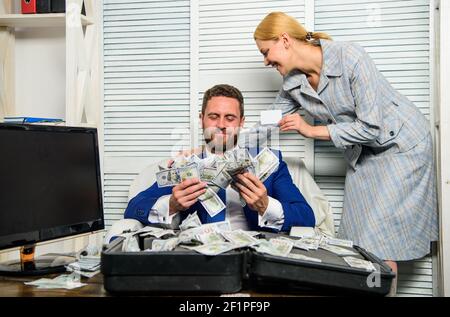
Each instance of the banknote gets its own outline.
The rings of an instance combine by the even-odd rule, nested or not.
[[[349,256],[344,256],[343,259],[350,267],[359,268],[369,271],[376,271],[376,269],[372,262],[365,260]]]
[[[217,174],[217,172],[216,168],[206,167],[204,167],[200,172],[200,177],[201,181],[206,182],[209,184],[213,184],[212,183]]]
[[[353,241],[349,240],[340,239],[326,236],[325,239],[324,239],[327,244],[332,245],[344,247],[348,247],[349,248],[353,247]]]
[[[288,241],[284,239],[273,238],[269,240],[269,241],[272,246],[276,251],[276,252],[282,256],[287,256],[291,251],[293,247],[294,243],[290,241]]]
[[[195,235],[194,239],[204,244],[211,244],[225,242],[225,240],[223,236],[220,233],[216,232],[209,232],[207,233],[203,233]]]
[[[250,247],[254,248],[257,252],[264,253],[276,256],[286,257],[290,252],[291,251],[293,246],[293,242],[289,241],[286,239],[273,238],[268,241],[264,239],[259,239],[258,244]]]
[[[259,165],[260,175],[264,175],[265,174],[273,168],[279,161],[277,156],[268,148],[264,148],[255,158],[255,160],[257,160]]]
[[[259,243],[258,239],[256,239],[246,232],[242,230],[232,230],[234,231],[229,231],[221,232],[222,236],[226,238],[225,239],[234,244],[242,247],[255,245]]]
[[[158,231],[154,231],[146,232],[139,235],[142,237],[152,236],[159,239],[160,238],[167,238],[173,236],[177,235],[176,234],[173,229],[163,229]]]
[[[232,181],[232,180],[231,176],[225,171],[226,164],[225,167],[220,170],[215,177],[212,182],[216,185],[222,188],[222,189],[226,189],[228,186]]]
[[[178,237],[173,237],[175,238],[163,239],[154,239],[152,242],[150,251],[154,252],[171,251],[175,249],[179,243]]]
[[[181,231],[186,230],[192,228],[200,227],[202,224],[198,216],[196,211],[193,213],[188,215],[182,222],[179,226],[179,228]]]
[[[29,282],[24,282],[25,285],[29,285],[38,287],[40,289],[58,289],[58,288],[71,290],[77,288],[84,286],[89,284],[80,282],[80,275],[75,272],[70,273],[72,274],[63,274],[56,277],[52,279],[48,278],[43,278]]]
[[[229,242],[216,242],[218,243],[214,243],[193,247],[186,247],[197,252],[205,255],[212,256],[218,255],[229,251],[239,247]]]
[[[216,215],[225,208],[226,208],[226,206],[220,198],[215,192],[208,188],[207,188],[205,194],[208,194],[208,197],[205,199],[200,201],[203,206],[210,216],[210,217],[214,217]]]
[[[351,250],[336,246],[332,245],[324,244],[324,243],[320,245],[320,248],[331,252],[334,253],[339,256],[348,256],[357,255],[359,254]]]
[[[211,223],[209,224],[205,224],[198,227],[188,229],[180,232],[178,237],[180,241],[180,243],[189,243],[193,240],[195,240],[195,236],[198,235],[214,232],[219,233],[223,231],[230,231],[231,229],[230,221],[226,220],[224,221]]]
[[[170,169],[166,170],[160,171],[156,173],[156,178],[158,186],[159,187],[165,187],[174,186],[180,183],[180,178],[177,169]]]
[[[294,246],[296,248],[302,249],[305,250],[317,250],[320,246],[322,241],[322,237],[320,236],[313,236],[315,237],[307,238],[303,238],[295,241]]]
[[[180,181],[182,182],[188,179],[194,179],[192,178],[200,179],[200,174],[198,169],[198,165],[196,163],[192,163],[177,169],[177,172],[179,176]]]
[[[287,255],[288,258],[292,258],[294,259],[306,261],[313,262],[321,263],[322,261],[321,259],[313,257],[306,256],[302,254],[299,254],[291,253]]]

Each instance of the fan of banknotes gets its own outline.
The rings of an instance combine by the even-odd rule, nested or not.
[[[194,154],[188,157],[182,156],[175,158],[173,165],[168,169],[160,166],[160,171],[156,173],[156,178],[158,187],[163,187],[174,186],[185,180],[192,178],[196,178],[207,183],[206,192],[199,197],[200,202],[212,218],[226,207],[224,203],[217,194],[220,188],[225,189],[230,185],[233,186],[238,174],[249,172],[256,176],[263,182],[279,167],[279,158],[268,148],[264,148],[256,157],[252,157],[246,148],[236,148],[231,151],[227,151],[221,156],[216,155],[201,159]],[[241,205],[245,207],[245,200],[240,196]]]

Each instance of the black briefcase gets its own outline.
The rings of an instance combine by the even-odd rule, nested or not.
[[[294,249],[290,252],[320,259],[321,263],[305,260],[275,256],[257,252],[249,248],[242,248],[214,256],[208,256],[179,247],[172,251],[162,252],[121,252],[124,238],[119,237],[103,249],[101,257],[101,270],[104,276],[104,287],[108,292],[116,294],[150,294],[187,293],[191,294],[214,293],[218,294],[245,291],[276,294],[353,295],[388,295],[395,274],[384,262],[372,254],[357,246],[350,249],[358,253],[354,257],[371,261],[377,269],[373,272],[351,267],[339,256],[329,251],[321,249],[308,251]],[[148,249],[152,237],[139,238],[139,245],[142,250]],[[278,236],[270,233],[261,233],[266,239]]]

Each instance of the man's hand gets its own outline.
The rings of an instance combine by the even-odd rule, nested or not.
[[[264,185],[257,177],[250,173],[245,173],[237,175],[237,180],[239,180],[235,184],[240,193],[250,208],[258,212],[258,214],[262,216],[268,207],[269,201],[266,188]]]
[[[171,215],[179,211],[183,211],[187,209],[197,202],[199,196],[205,193],[207,184],[197,179],[188,179],[173,187],[169,202],[169,214]]]

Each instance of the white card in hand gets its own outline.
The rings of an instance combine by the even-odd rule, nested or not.
[[[278,123],[282,118],[282,111],[280,110],[268,110],[264,111],[261,111],[261,115],[260,120],[261,125],[277,125]]]

